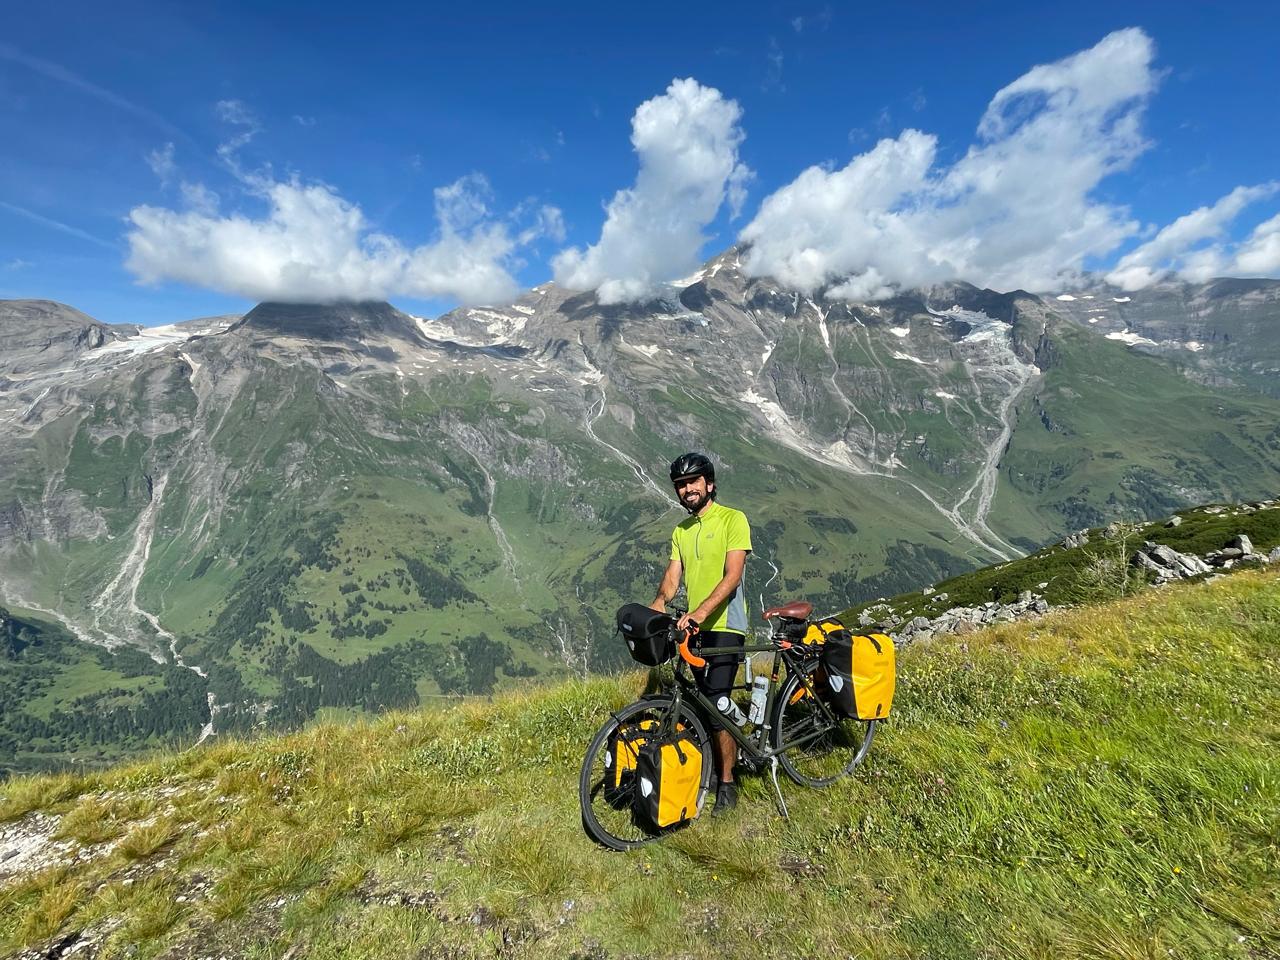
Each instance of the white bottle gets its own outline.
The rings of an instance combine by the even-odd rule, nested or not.
[[[725,695],[719,698],[716,702],[717,709],[729,720],[736,725],[741,726],[746,722],[747,718],[738,705],[729,697],[729,696]]]
[[[748,716],[751,723],[757,726],[762,725],[764,721],[768,692],[769,679],[762,675],[755,675],[751,685],[751,699]]]

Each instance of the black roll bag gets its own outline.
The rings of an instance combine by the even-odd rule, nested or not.
[[[622,635],[632,657],[638,662],[647,666],[658,666],[669,661],[676,653],[675,643],[669,634],[674,622],[672,617],[639,603],[628,603],[618,610],[616,616],[617,629]]]

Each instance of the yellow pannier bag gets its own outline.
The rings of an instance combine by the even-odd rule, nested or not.
[[[698,816],[703,772],[703,755],[695,742],[687,733],[679,732],[667,739],[650,741],[640,752],[635,769],[637,787],[634,793],[635,808],[638,814],[656,827],[665,828],[694,819]]]
[[[622,724],[613,732],[603,758],[605,772],[604,799],[619,810],[630,804],[634,781],[634,773],[640,751],[658,724],[657,720],[648,719],[633,723]],[[677,723],[677,730],[683,731],[686,726],[682,723]]]
[[[845,629],[841,623],[837,620],[829,618],[809,625],[801,642],[808,645],[825,643],[828,635],[836,631]]]
[[[604,758],[607,775],[607,785],[614,788],[621,787],[627,774],[634,770],[639,751],[645,743],[647,732],[656,726],[657,720],[644,720],[637,723],[620,725],[614,733]]]
[[[820,660],[826,672],[832,705],[846,717],[862,720],[883,719],[890,713],[896,678],[895,652],[892,639],[884,634],[855,635],[842,629],[827,634]]]

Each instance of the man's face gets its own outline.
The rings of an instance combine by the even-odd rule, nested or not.
[[[709,501],[710,491],[705,477],[701,476],[679,478],[673,482],[676,494],[682,505],[691,513],[696,513]]]

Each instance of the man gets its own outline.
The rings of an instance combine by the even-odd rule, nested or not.
[[[696,637],[699,647],[744,646],[748,623],[744,589],[742,582],[744,566],[751,548],[749,524],[743,512],[716,503],[715,469],[711,461],[700,453],[686,453],[671,463],[670,476],[678,500],[690,515],[673,530],[669,562],[650,608],[661,612],[677,593],[683,575],[689,609],[677,622],[680,629],[694,624],[700,629]],[[733,769],[737,753],[733,737],[715,721],[712,740],[720,780],[713,815],[721,815],[737,805],[737,792]],[[707,658],[707,666],[693,671],[701,692],[714,702],[731,693],[742,654],[728,654]]]

